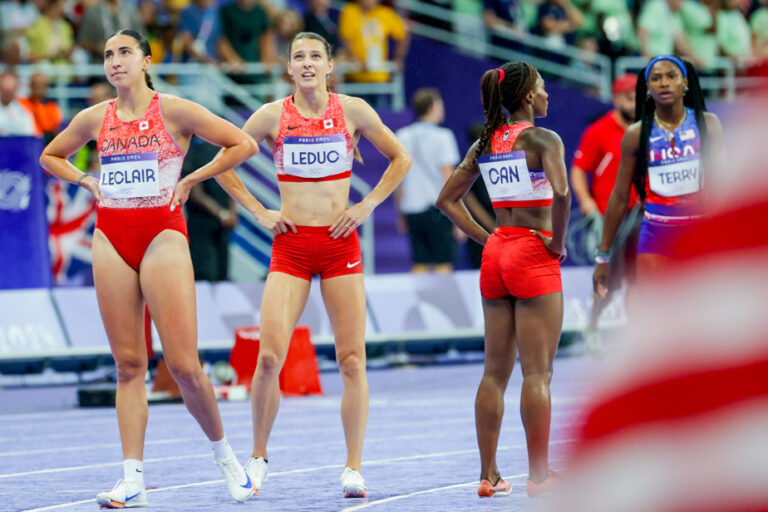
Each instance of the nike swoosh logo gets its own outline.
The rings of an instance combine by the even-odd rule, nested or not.
[[[140,494],[141,494],[141,491],[140,491],[132,496],[126,498],[125,502],[127,502],[136,497]]]
[[[113,126],[108,129],[111,131],[112,131],[112,130],[120,128],[122,126]]]
[[[287,126],[287,129],[290,130],[294,130],[300,127],[302,125],[298,125],[296,126]]]
[[[652,143],[661,140],[666,139],[666,137],[664,136],[658,136],[656,137],[650,138],[649,141],[650,142]]]
[[[361,260],[358,260],[357,262],[350,264],[351,263],[347,263],[347,268],[351,268],[350,269],[356,266],[361,263]]]
[[[246,472],[247,480],[246,484],[240,486],[243,488],[248,489],[249,489],[253,487],[252,484],[252,482],[248,474]]]

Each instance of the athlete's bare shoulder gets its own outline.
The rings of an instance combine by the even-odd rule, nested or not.
[[[270,102],[265,103],[252,114],[243,126],[243,130],[254,138],[258,142],[268,137],[275,138],[282,114],[282,107],[284,98]]]
[[[554,131],[543,127],[534,126],[534,127],[524,130],[520,135],[520,140],[528,147],[537,151],[555,148],[556,149],[562,147],[563,145],[561,137]]]
[[[97,138],[105,116],[109,101],[107,100],[84,109],[74,116],[68,127],[69,130],[77,132],[81,134],[86,135],[95,140]]]
[[[358,97],[341,94],[338,94],[339,100],[346,115],[351,118],[356,116],[365,115],[376,111],[364,100]]]
[[[637,148],[639,145],[640,136],[642,128],[642,121],[637,121],[628,126],[622,139],[622,148],[624,146]]]

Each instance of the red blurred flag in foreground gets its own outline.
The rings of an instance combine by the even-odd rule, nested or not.
[[[603,375],[596,378],[594,392],[579,422],[574,449],[559,491],[546,505],[549,510],[561,512],[741,512],[768,511],[768,143],[765,139],[768,103],[751,102],[749,115],[724,124],[727,168],[717,170],[708,176],[707,189],[712,193],[717,213],[690,230],[679,242],[680,257],[674,269],[639,289],[634,299],[629,329],[613,343],[616,349],[606,360]]]

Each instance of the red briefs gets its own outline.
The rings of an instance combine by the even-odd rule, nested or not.
[[[358,235],[356,231],[351,234],[346,238],[340,237],[334,240],[330,236],[329,226],[296,226],[298,233],[289,232],[276,236],[273,241],[270,266],[270,272],[280,272],[308,280],[319,274],[322,280],[343,275],[363,273],[361,251]]]
[[[482,297],[488,299],[500,299],[511,295],[520,299],[527,299],[550,293],[562,292],[561,270],[558,256],[547,249],[539,238],[529,228],[519,227],[499,227],[487,241],[483,250],[480,278],[480,288]],[[549,237],[553,236],[549,232],[539,231]]]
[[[188,238],[186,221],[181,207],[177,207],[174,211],[170,211],[169,205],[159,207],[141,208],[97,208],[97,216],[95,228],[102,231],[125,262],[132,268],[137,271],[148,247],[154,238],[162,231],[168,229],[178,231]]]

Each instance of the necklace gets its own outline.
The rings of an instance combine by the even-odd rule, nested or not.
[[[658,113],[654,111],[654,118],[657,124],[661,128],[668,132],[673,133],[684,121],[687,115],[684,110],[684,114],[678,122],[673,124],[663,121],[658,117]]]

